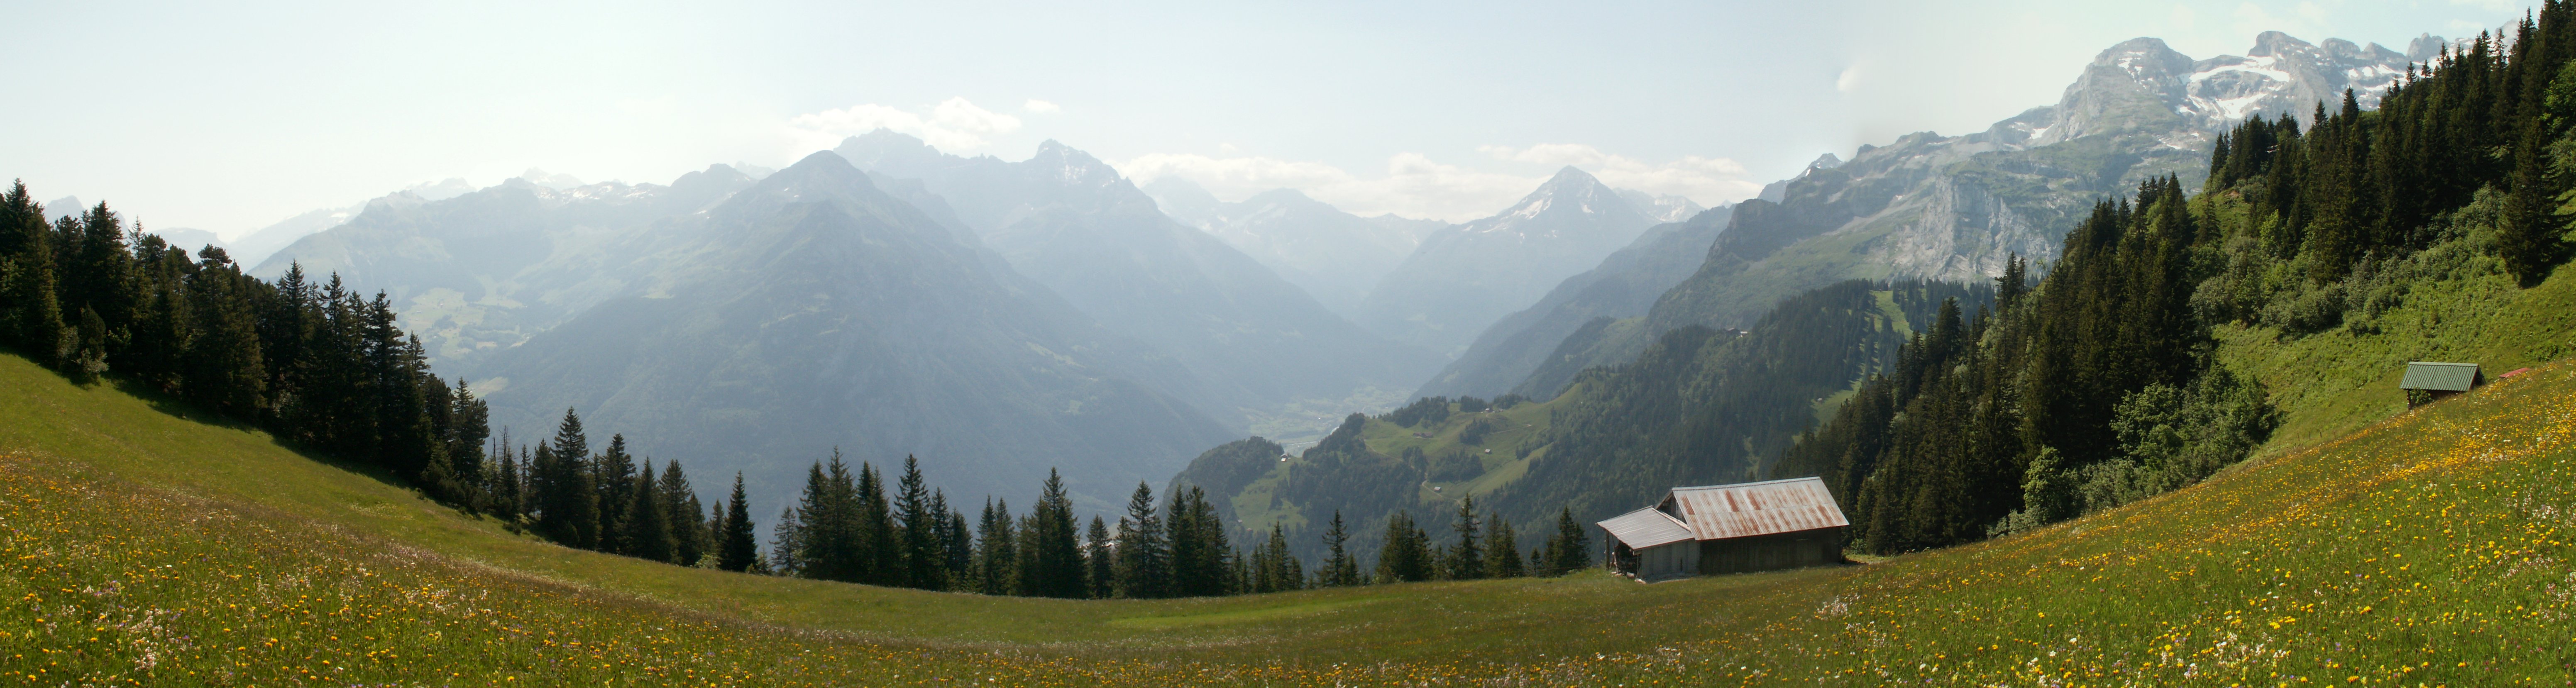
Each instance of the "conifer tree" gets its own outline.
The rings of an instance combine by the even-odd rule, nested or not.
[[[539,470],[546,473],[542,489],[546,512],[545,516],[552,525],[545,530],[560,543],[584,549],[601,549],[603,528],[597,476],[590,464],[586,435],[574,409],[568,408],[552,444],[541,449],[551,449],[551,464],[541,455]]]
[[[798,507],[791,505],[783,508],[773,527],[769,561],[771,572],[776,575],[795,577],[812,577],[807,574],[808,565],[805,555],[809,548],[805,541],[806,531],[798,514]]]
[[[1118,523],[1117,576],[1116,588],[1118,596],[1130,598],[1158,598],[1170,594],[1170,551],[1163,522],[1156,510],[1150,486],[1141,482],[1129,502],[1127,514]]]
[[[652,561],[670,563],[675,561],[675,549],[671,524],[652,466],[646,461],[639,477],[630,481],[632,486],[626,500],[619,550],[625,555]]]
[[[1186,597],[1227,595],[1233,579],[1226,568],[1226,559],[1233,549],[1227,545],[1223,524],[1198,486],[1175,490],[1167,508],[1166,518],[1171,546],[1172,594]]]
[[[989,595],[1010,595],[1017,587],[1017,567],[1018,559],[1015,526],[1008,510],[1006,501],[988,498],[982,517],[975,552],[976,591]]]
[[[1084,557],[1090,589],[1089,594],[1093,599],[1105,599],[1113,596],[1117,582],[1116,569],[1116,557],[1110,541],[1112,536],[1102,516],[1094,515],[1085,537]]]
[[[1481,579],[1486,576],[1486,555],[1480,541],[1481,520],[1474,510],[1473,498],[1463,497],[1451,528],[1458,539],[1444,556],[1444,577],[1454,580],[1470,580]]]
[[[1029,514],[1026,528],[1021,533],[1019,579],[1020,595],[1077,599],[1087,596],[1090,588],[1070,502],[1059,474],[1051,469],[1040,498]]]
[[[904,472],[898,483],[894,505],[901,544],[902,586],[920,589],[939,589],[945,584],[947,559],[940,531],[947,515],[935,509],[916,458],[908,455],[905,460]]]
[[[1358,585],[1362,583],[1356,561],[1347,550],[1348,534],[1341,514],[1337,509],[1323,536],[1327,549],[1328,557],[1323,566],[1317,573],[1317,586],[1322,587],[1341,587]]]
[[[628,452],[621,434],[613,434],[608,447],[591,462],[594,473],[593,482],[600,496],[600,520],[604,533],[628,533],[629,505],[635,492],[636,466],[634,459]],[[608,552],[633,555],[633,552],[623,550],[624,541],[604,536],[600,549]]]
[[[1517,535],[1504,517],[1498,514],[1489,514],[1487,520],[1489,532],[1487,537],[1485,573],[1492,578],[1515,578],[1527,575],[1518,547]]]
[[[718,569],[740,572],[749,570],[759,554],[755,526],[748,517],[748,508],[742,473],[738,472],[732,493],[727,503],[718,553]]]
[[[713,526],[720,525],[720,518],[715,524],[700,519],[704,511],[693,487],[677,460],[666,461],[654,491],[669,522],[667,527],[672,543],[672,562],[687,566],[694,566],[713,549]]]
[[[1415,525],[1408,512],[1399,511],[1389,517],[1377,564],[1377,578],[1382,582],[1409,582],[1430,580],[1435,573],[1436,566],[1429,548],[1427,534]]]
[[[1570,507],[1561,509],[1557,532],[1547,548],[1553,556],[1545,575],[1555,576],[1561,575],[1590,566],[1592,562],[1586,530],[1571,516]]]

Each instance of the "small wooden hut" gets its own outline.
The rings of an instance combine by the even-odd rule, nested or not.
[[[2480,365],[2472,363],[2423,362],[2409,362],[2399,386],[2406,396],[2410,406],[2418,405],[2472,389],[2484,382]]]
[[[1843,534],[1850,524],[1821,480],[1813,477],[1724,485],[1674,488],[1656,505],[1602,521],[1613,568],[1644,581],[1657,581],[1693,575],[1759,571],[1842,562]]]

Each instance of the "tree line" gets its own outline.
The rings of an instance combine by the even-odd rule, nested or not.
[[[2214,327],[2264,325],[2294,338],[2339,327],[2367,333],[2380,313],[2406,300],[2412,285],[2494,270],[2530,287],[2563,262],[2576,154],[2576,4],[2552,0],[2507,39],[2484,34],[2408,72],[2370,112],[2347,90],[2338,109],[2319,102],[2304,129],[2295,117],[2253,117],[2216,141],[2208,177],[2195,197],[2173,176],[2143,182],[2133,196],[2102,202],[2067,235],[2060,261],[2035,283],[2019,258],[1998,282],[1995,310],[1946,307],[1932,328],[1908,340],[1895,364],[1870,378],[1853,400],[1782,453],[1773,475],[1821,475],[1852,514],[1856,546],[1882,553],[1948,545],[2046,524],[2185,486],[2241,459],[2268,438],[2279,418],[2260,383],[2215,361]]]
[[[452,384],[431,373],[420,341],[402,330],[387,295],[360,296],[333,274],[317,285],[296,265],[274,283],[247,275],[221,248],[208,246],[192,254],[130,223],[103,203],[52,220],[19,181],[0,197],[0,343],[85,384],[111,376],[234,422],[260,427],[290,445],[388,474],[451,506],[496,518],[561,544],[673,563],[750,570],[757,555],[738,475],[732,503],[706,514],[678,462],[666,462],[660,472],[628,455],[621,435],[595,456],[570,409],[554,440],[525,447],[491,437],[487,408],[460,379]]]
[[[274,283],[250,276],[218,246],[191,253],[129,223],[103,203],[52,222],[20,181],[0,198],[0,343],[85,384],[110,377],[182,400],[225,419],[256,426],[301,449],[387,473],[439,501],[566,546],[677,564],[901,587],[1067,598],[1206,596],[1531,571],[1559,571],[1582,566],[1582,531],[1567,517],[1560,529],[1572,544],[1553,546],[1525,565],[1509,543],[1479,550],[1479,520],[1464,511],[1463,554],[1434,555],[1418,528],[1381,556],[1378,577],[1362,576],[1339,522],[1326,535],[1332,557],[1311,570],[1293,554],[1282,528],[1244,549],[1229,545],[1225,525],[1200,489],[1179,490],[1159,506],[1143,484],[1114,529],[1099,516],[1080,531],[1060,476],[1051,474],[1031,511],[1015,517],[1004,500],[988,499],[975,525],[926,484],[911,456],[891,489],[872,464],[852,470],[837,454],[812,466],[804,492],[773,524],[771,549],[762,553],[739,473],[727,502],[706,507],[678,461],[654,462],[634,456],[620,434],[595,451],[575,409],[567,409],[552,438],[523,442],[490,431],[487,406],[460,380],[451,383],[431,373],[420,340],[402,330],[387,295],[360,297],[335,274],[316,284],[296,265]],[[1507,542],[1509,525],[1492,520]]]
[[[782,575],[920,589],[1057,598],[1155,598],[1215,596],[1425,580],[1557,575],[1589,565],[1585,531],[1565,512],[1555,536],[1524,560],[1509,525],[1494,515],[1477,516],[1472,499],[1461,501],[1453,544],[1435,549],[1428,535],[1401,512],[1392,518],[1372,576],[1365,572],[1349,546],[1350,534],[1338,511],[1321,534],[1325,558],[1310,568],[1293,552],[1284,528],[1274,525],[1264,540],[1241,547],[1230,544],[1226,523],[1198,486],[1174,490],[1159,504],[1150,485],[1140,483],[1114,526],[1097,514],[1080,529],[1060,475],[1051,472],[1031,510],[1015,517],[1006,501],[988,498],[974,522],[923,481],[917,461],[909,456],[890,490],[878,469],[866,462],[853,469],[837,454],[810,467],[803,494],[776,519],[768,568]]]

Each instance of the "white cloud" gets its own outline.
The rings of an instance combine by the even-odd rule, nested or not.
[[[1482,146],[1479,150],[1499,160],[1534,163],[1555,167],[1569,165],[1585,169],[1612,187],[1688,197],[1704,206],[1737,201],[1758,194],[1761,185],[1745,178],[1748,172],[1744,166],[1732,159],[1689,156],[1663,163],[1650,163],[1633,158],[1603,152],[1593,146],[1580,144],[1540,144],[1518,149],[1500,146]]]
[[[1060,111],[1061,107],[1049,101],[1034,99],[1028,99],[1022,106],[1024,110],[1034,113],[1055,113]]]
[[[1841,71],[1837,77],[1835,84],[1836,91],[1847,94],[1855,92],[1860,76],[1860,65],[1854,64]]]
[[[988,137],[1016,131],[1021,125],[1019,118],[986,110],[961,97],[955,97],[939,103],[924,115],[885,105],[869,104],[796,116],[788,124],[788,132],[795,146],[790,153],[798,154],[834,146],[844,138],[881,128],[914,135],[935,147],[952,152],[980,149],[990,144]]]

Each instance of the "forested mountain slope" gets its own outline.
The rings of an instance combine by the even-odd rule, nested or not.
[[[1782,186],[1776,200],[1760,199],[1742,204],[1695,274],[1659,299],[1641,326],[1612,330],[1613,339],[1568,348],[1598,353],[1573,367],[1616,364],[1662,333],[1681,326],[1742,327],[1782,298],[1847,278],[1976,281],[2000,276],[2010,255],[2053,261],[2063,234],[2098,199],[2128,192],[2145,179],[2174,175],[2195,186],[2207,167],[2210,144],[2223,129],[2255,114],[2307,116],[2319,99],[2332,101],[2349,87],[2364,104],[2375,104],[2413,61],[2430,60],[2443,43],[2432,37],[2417,40],[2407,54],[2333,39],[2314,45],[2277,32],[2265,32],[2246,55],[2193,60],[2148,37],[2128,41],[2102,51],[2055,105],[2035,108],[1974,134],[1946,137],[1930,132],[1910,134],[1884,146],[1867,146],[1838,168],[1815,168]]]
[[[2428,355],[2474,354],[2497,372],[2564,354],[2572,322],[2550,277],[2566,257],[2568,177],[2557,174],[2576,153],[2576,8],[2554,2],[2507,41],[2481,37],[2380,96],[2379,109],[2366,111],[2350,91],[2336,108],[2315,107],[2312,125],[2256,117],[2218,137],[2201,193],[2188,198],[2175,178],[2142,184],[2135,198],[2102,203],[2068,235],[2065,256],[2030,295],[2008,284],[2002,309],[1968,342],[1916,351],[1926,364],[1870,384],[1830,422],[1785,454],[1782,472],[1822,475],[1851,510],[1862,547],[1882,553],[1949,545],[2093,512],[2189,485],[2242,458],[2271,437],[2284,404],[2296,409],[2310,433],[2331,432],[2385,413],[2396,392],[2384,386],[2407,361]]]
[[[1252,533],[1280,523],[1292,533],[1311,536],[1334,511],[1342,513],[1361,544],[1371,546],[1388,516],[1402,510],[1428,520],[1449,512],[1461,496],[1475,496],[1480,506],[1528,529],[1547,524],[1568,507],[1580,519],[1603,518],[1635,507],[1673,485],[1731,482],[1758,476],[1779,449],[1812,424],[1827,400],[1838,400],[1868,373],[1892,364],[1900,346],[1921,331],[1956,333],[1964,316],[1942,309],[1952,299],[1974,308],[1991,299],[1990,289],[1935,283],[1878,284],[1853,280],[1786,301],[1749,332],[1687,328],[1670,332],[1628,365],[1587,370],[1563,394],[1545,403],[1523,403],[1517,395],[1487,399],[1434,397],[1374,418],[1354,415],[1322,443],[1283,461],[1231,445],[1204,453],[1174,480],[1229,497],[1213,501]]]

